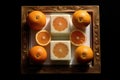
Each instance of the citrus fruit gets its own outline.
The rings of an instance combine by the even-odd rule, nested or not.
[[[82,30],[75,29],[77,30],[73,30],[70,35],[70,40],[73,45],[78,46],[83,45],[81,44],[85,43],[86,39],[86,37],[84,33],[85,32],[80,31]]]
[[[40,30],[45,26],[46,22],[46,16],[43,12],[39,11],[33,11],[29,13],[26,20],[27,20],[27,22],[31,29],[36,30]]]
[[[66,19],[63,17],[56,17],[53,22],[53,27],[54,25],[55,30],[60,31],[62,31],[66,29],[68,24]]]
[[[36,41],[39,45],[44,46],[48,45],[51,39],[51,37],[50,33],[46,30],[41,30],[37,32],[35,37]]]
[[[32,46],[34,47],[30,48],[29,52],[29,56],[31,60],[37,63],[43,63],[47,58],[47,52],[44,47],[40,46]]]
[[[55,56],[59,58],[63,58],[67,56],[69,51],[68,47],[66,46],[68,45],[63,44],[65,43],[60,42],[56,44],[55,45],[53,49],[53,52]]]
[[[73,24],[76,28],[80,29],[84,29],[90,24],[91,18],[90,14],[85,10],[78,10],[74,12],[72,16],[73,16],[72,19]]]
[[[78,62],[82,63],[86,63],[90,62],[93,58],[94,54],[93,55],[93,51],[89,46],[85,46],[83,45],[78,47],[77,47],[75,51],[75,58],[76,58]]]

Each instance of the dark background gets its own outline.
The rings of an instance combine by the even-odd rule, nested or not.
[[[9,39],[9,43],[8,40],[4,42],[8,42],[8,43],[4,46],[8,46],[6,50],[6,47],[5,48],[7,55],[5,53],[5,58],[2,66],[5,68],[5,71],[3,71],[3,74],[8,74],[13,75],[10,77],[15,79],[16,80],[27,80],[32,79],[37,80],[41,80],[45,79],[50,80],[66,80],[70,79],[77,80],[108,80],[113,78],[113,73],[114,75],[117,68],[118,67],[114,67],[118,64],[116,64],[117,60],[116,56],[117,52],[119,54],[117,51],[117,47],[115,46],[119,40],[118,39],[118,34],[117,37],[112,33],[116,33],[115,34],[118,32],[117,29],[118,25],[115,23],[119,23],[117,19],[116,21],[116,18],[119,17],[117,10],[113,10],[118,6],[113,4],[115,3],[105,0],[17,0],[13,3],[15,3],[15,5],[10,4],[11,7],[8,13],[8,7],[4,9],[7,13],[6,16],[8,17],[7,20],[10,24],[3,24],[8,26],[7,27],[7,30],[9,38],[8,37],[7,40]],[[49,5],[99,5],[100,7],[100,31],[101,49],[101,57],[102,63],[101,61],[102,69],[101,74],[62,74],[52,74],[30,75],[22,75],[20,71],[20,55],[21,49],[20,51],[21,45],[21,36],[20,32],[21,22],[21,6],[31,6],[36,5],[34,6]],[[3,30],[6,30],[6,27],[4,27],[5,29]],[[11,49],[8,50],[8,47],[9,48]],[[113,14],[114,13],[116,14]],[[117,38],[117,41],[116,39]]]

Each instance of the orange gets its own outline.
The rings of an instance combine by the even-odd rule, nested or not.
[[[29,55],[30,59],[36,63],[43,63],[47,58],[47,52],[45,48],[41,46],[33,46],[29,51]]]
[[[88,46],[83,45],[78,47],[77,47],[75,51],[75,58],[76,58],[78,62],[82,63],[86,63],[90,62],[93,58],[94,54],[93,55],[93,50]]]
[[[73,16],[72,19],[73,24],[76,28],[80,29],[84,29],[83,30],[90,24],[91,18],[90,14],[85,10],[78,10],[74,12],[72,16]]]
[[[27,20],[27,22],[31,29],[36,30],[40,30],[45,26],[46,22],[46,16],[43,12],[39,11],[33,11],[29,13],[26,20]]]
[[[37,32],[35,37],[36,41],[39,45],[44,46],[48,45],[51,39],[51,37],[50,33],[46,30],[41,30]]]
[[[56,44],[55,45],[53,49],[53,52],[55,56],[59,58],[63,58],[67,56],[69,51],[67,45],[63,44],[65,43],[60,42]]]
[[[66,29],[68,24],[66,19],[62,17],[59,17],[55,18],[53,22],[53,27],[54,25],[55,30],[60,31],[62,31]]]
[[[86,39],[86,37],[84,33],[85,32],[80,31],[82,30],[75,29],[77,30],[73,30],[70,35],[70,40],[73,45],[78,46],[83,45],[81,44],[85,43]]]

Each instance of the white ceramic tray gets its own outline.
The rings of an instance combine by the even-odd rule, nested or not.
[[[51,55],[50,50],[50,44],[46,46],[45,47],[46,51],[47,49],[48,57],[47,59],[44,63],[44,65],[54,65],[52,64],[56,65],[60,64],[64,65],[62,64],[69,65],[73,65],[80,64],[75,60],[74,56],[74,52],[76,48],[76,46],[75,46],[71,44],[70,43],[71,47],[71,58],[72,58],[68,64],[63,62],[58,62],[60,63],[56,62],[52,62],[50,58],[50,53]],[[50,32],[51,34],[50,26],[51,28],[50,22],[51,18],[49,17],[52,15],[60,15],[61,16],[65,14],[66,16],[66,14],[70,15],[69,25],[70,29],[69,33],[70,35],[70,32],[74,30],[75,29],[76,29],[73,24],[72,21],[72,14],[74,13],[53,13],[55,14],[51,13],[45,13],[45,14],[47,18],[46,24],[44,28],[42,28]],[[90,23],[86,28],[84,32],[86,36],[86,42],[82,45],[85,45],[90,47],[93,45],[91,43],[92,39],[91,34],[92,36],[91,31],[92,26]],[[30,37],[29,41],[29,45],[30,43],[29,50],[32,46],[37,45],[38,45],[35,40],[35,34],[39,31],[33,31],[31,28],[30,30],[29,39]],[[54,36],[56,37],[52,36],[51,39],[51,41],[57,41],[55,40],[60,41],[70,41],[69,36],[63,36],[59,37],[58,35],[58,37]]]

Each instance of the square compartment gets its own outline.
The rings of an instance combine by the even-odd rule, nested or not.
[[[51,28],[51,32],[52,36],[68,36],[70,31],[70,23],[69,25],[70,16],[71,15],[67,14],[63,13],[65,14],[51,14],[50,18],[51,16],[51,23],[50,21]]]
[[[71,59],[71,45],[70,41],[51,41],[50,48],[50,59],[53,60],[66,61],[72,60]]]

